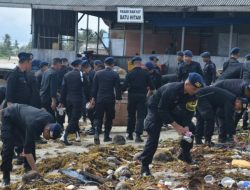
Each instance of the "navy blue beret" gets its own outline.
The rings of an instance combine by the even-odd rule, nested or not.
[[[150,62],[151,61],[156,61],[154,60],[158,61],[159,60],[155,55],[154,57],[153,55],[149,57]]]
[[[193,57],[193,54],[191,50],[186,50],[183,52],[185,56],[189,57]]]
[[[82,66],[86,66],[90,65],[88,60],[83,60],[81,63]]]
[[[103,62],[100,60],[94,60],[94,65],[103,65]]]
[[[203,77],[199,74],[194,72],[190,73],[189,72],[188,80],[193,86],[197,88],[201,88],[201,87],[205,86],[204,83]]]
[[[41,68],[45,66],[48,66],[50,64],[47,62],[41,62],[39,66]]]
[[[184,56],[184,53],[181,51],[179,51],[175,54],[178,56]]]
[[[23,61],[27,60],[31,60],[33,58],[33,54],[28,53],[24,52],[20,52],[18,55],[19,60]]]
[[[210,58],[211,54],[210,56],[210,52],[203,52],[200,56],[204,58]]]
[[[240,52],[240,48],[239,47],[235,47],[231,49],[230,53],[231,55],[234,54],[238,54]]]
[[[134,63],[136,61],[142,61],[142,58],[138,56],[136,56],[132,58],[132,63]]]
[[[147,62],[146,61],[145,66],[148,70],[153,70],[155,66],[154,65],[152,62]]]
[[[246,60],[250,60],[250,54],[249,54],[245,56]]]
[[[114,64],[114,58],[112,57],[107,57],[104,61],[104,63],[109,64]]]
[[[61,125],[57,123],[52,123],[54,124],[51,124],[49,129],[50,131],[50,135],[52,139],[56,139],[61,137],[62,129]]]
[[[82,60],[78,60],[80,59],[74,61],[70,64],[73,66],[77,66],[82,64]]]

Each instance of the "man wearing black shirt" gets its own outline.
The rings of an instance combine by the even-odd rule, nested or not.
[[[163,124],[171,124],[177,132],[184,136],[190,131],[194,133],[194,126],[191,121],[195,111],[197,104],[197,99],[194,95],[199,88],[203,87],[204,83],[202,78],[200,74],[194,73],[190,73],[187,80],[183,83],[184,82],[180,82],[170,83],[163,86],[159,89],[157,91],[154,95],[149,98],[148,105],[148,112],[145,121],[145,128],[148,133],[148,138],[142,154],[141,153],[140,159],[142,163],[142,168],[141,172],[142,176],[151,175],[149,168],[149,164],[151,164],[154,155],[157,149],[160,135],[161,128]],[[193,145],[193,141],[188,142],[182,139],[180,143],[181,149],[181,153],[178,158],[188,163],[192,163],[190,151]]]
[[[38,172],[35,163],[36,158],[35,155],[35,141],[38,134],[41,136],[42,132],[45,139],[55,139],[60,137],[61,131],[61,127],[57,124],[53,123],[54,121],[51,115],[47,112],[27,105],[19,104],[13,104],[7,108],[6,108],[1,111],[2,117],[1,135],[3,144],[2,151],[2,160],[1,169],[3,172],[3,186],[8,186],[10,183],[10,172],[12,169],[12,162],[14,150],[14,146],[18,144],[23,146],[23,152],[27,162],[31,168],[26,168],[26,171],[30,169]]]
[[[196,62],[192,60],[193,55],[192,51],[188,50],[186,50],[183,52],[184,56],[184,65],[183,63],[181,67],[180,65],[178,76],[176,77],[178,77],[178,81],[185,81],[188,77],[189,73],[194,72],[195,72],[201,75],[202,77],[203,75],[203,74],[200,63]]]
[[[149,75],[146,71],[141,68],[141,63],[142,59],[139,57],[135,57],[132,59],[132,63],[134,66],[133,70],[129,73],[127,74],[123,87],[122,91],[126,91],[128,88],[128,108],[127,106],[128,114],[128,119],[127,134],[128,132],[127,140],[133,140],[133,135],[134,131],[136,133],[136,137],[135,142],[142,142],[144,141],[140,138],[143,132],[146,107],[146,98],[148,90],[148,87],[152,92],[155,88]],[[136,118],[137,115],[137,120]]]
[[[120,105],[120,100],[122,99],[121,94],[120,82],[120,78],[118,74],[111,69],[114,67],[114,58],[112,57],[107,57],[104,62],[106,66],[107,67],[103,70],[98,71],[95,75],[93,83],[93,91],[91,103],[96,106],[95,121],[94,120],[95,130],[95,134],[94,138],[95,144],[100,144],[99,136],[100,128],[101,130],[104,114],[105,113],[106,115],[105,127],[104,138],[104,142],[108,142],[112,140],[109,135],[112,127],[112,121],[115,117],[115,101],[116,99]]]
[[[41,100],[42,107],[46,109],[54,118],[57,105],[57,99],[58,81],[57,72],[59,71],[61,67],[61,63],[62,63],[60,58],[54,58],[53,61],[51,68],[50,68],[45,72],[44,73],[42,79],[40,92]]]

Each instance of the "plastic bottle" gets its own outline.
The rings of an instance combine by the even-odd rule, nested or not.
[[[250,190],[250,181],[241,181],[237,183],[238,188],[246,190]]]

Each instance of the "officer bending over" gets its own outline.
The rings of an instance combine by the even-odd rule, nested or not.
[[[197,104],[197,100],[195,96],[193,96],[197,91],[200,88],[204,86],[203,77],[197,73],[190,73],[186,81],[184,82],[176,82],[167,84],[161,87],[154,95],[149,98],[148,105],[148,112],[145,121],[145,128],[148,133],[148,138],[143,152],[140,157],[142,163],[142,167],[141,174],[144,176],[151,175],[149,168],[149,164],[151,164],[154,155],[157,149],[160,135],[161,128],[163,124],[171,124],[174,128],[179,134],[184,135],[190,131],[194,132],[194,127],[191,120],[195,111],[195,108]],[[181,153],[178,158],[188,163],[192,163],[192,159],[190,153],[191,148],[192,150],[193,142],[190,143],[182,139],[180,144],[181,148]]]
[[[27,105],[19,104],[13,104],[7,108],[6,108],[1,111],[2,119],[1,134],[3,145],[1,154],[2,158],[1,170],[3,171],[3,186],[8,186],[10,183],[10,172],[12,169],[12,162],[14,151],[14,146],[20,145],[24,147],[23,149],[23,153],[30,168],[25,168],[26,171],[33,170],[38,173],[35,163],[36,158],[35,151],[35,142],[37,135],[41,135],[43,132],[43,137],[48,140],[49,139],[56,139],[60,137],[61,133],[61,126],[55,123],[52,116],[47,112],[43,110],[32,107]]]

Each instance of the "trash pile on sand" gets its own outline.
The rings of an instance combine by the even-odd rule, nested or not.
[[[245,162],[246,165],[250,160],[250,153],[242,150],[236,149],[224,144],[212,148],[205,146],[195,146],[192,151],[193,158],[199,163],[196,165],[189,165],[180,161],[176,158],[178,154],[178,142],[173,140],[169,140],[160,142],[159,148],[154,158],[154,162],[151,166],[151,170],[154,177],[140,177],[140,163],[138,160],[142,147],[136,148],[132,146],[110,145],[104,147],[91,146],[88,153],[76,154],[60,154],[55,158],[49,158],[41,160],[38,164],[38,168],[42,176],[33,180],[25,179],[25,181],[10,185],[12,190],[16,189],[23,190],[29,189],[38,190],[99,190],[118,190],[175,189],[183,190],[187,189],[196,190],[208,189],[212,190],[223,189],[223,187],[231,187],[231,189],[237,189],[237,185],[241,181],[249,182],[250,176],[250,169],[245,165],[233,165],[232,162],[236,160],[240,160]]]

